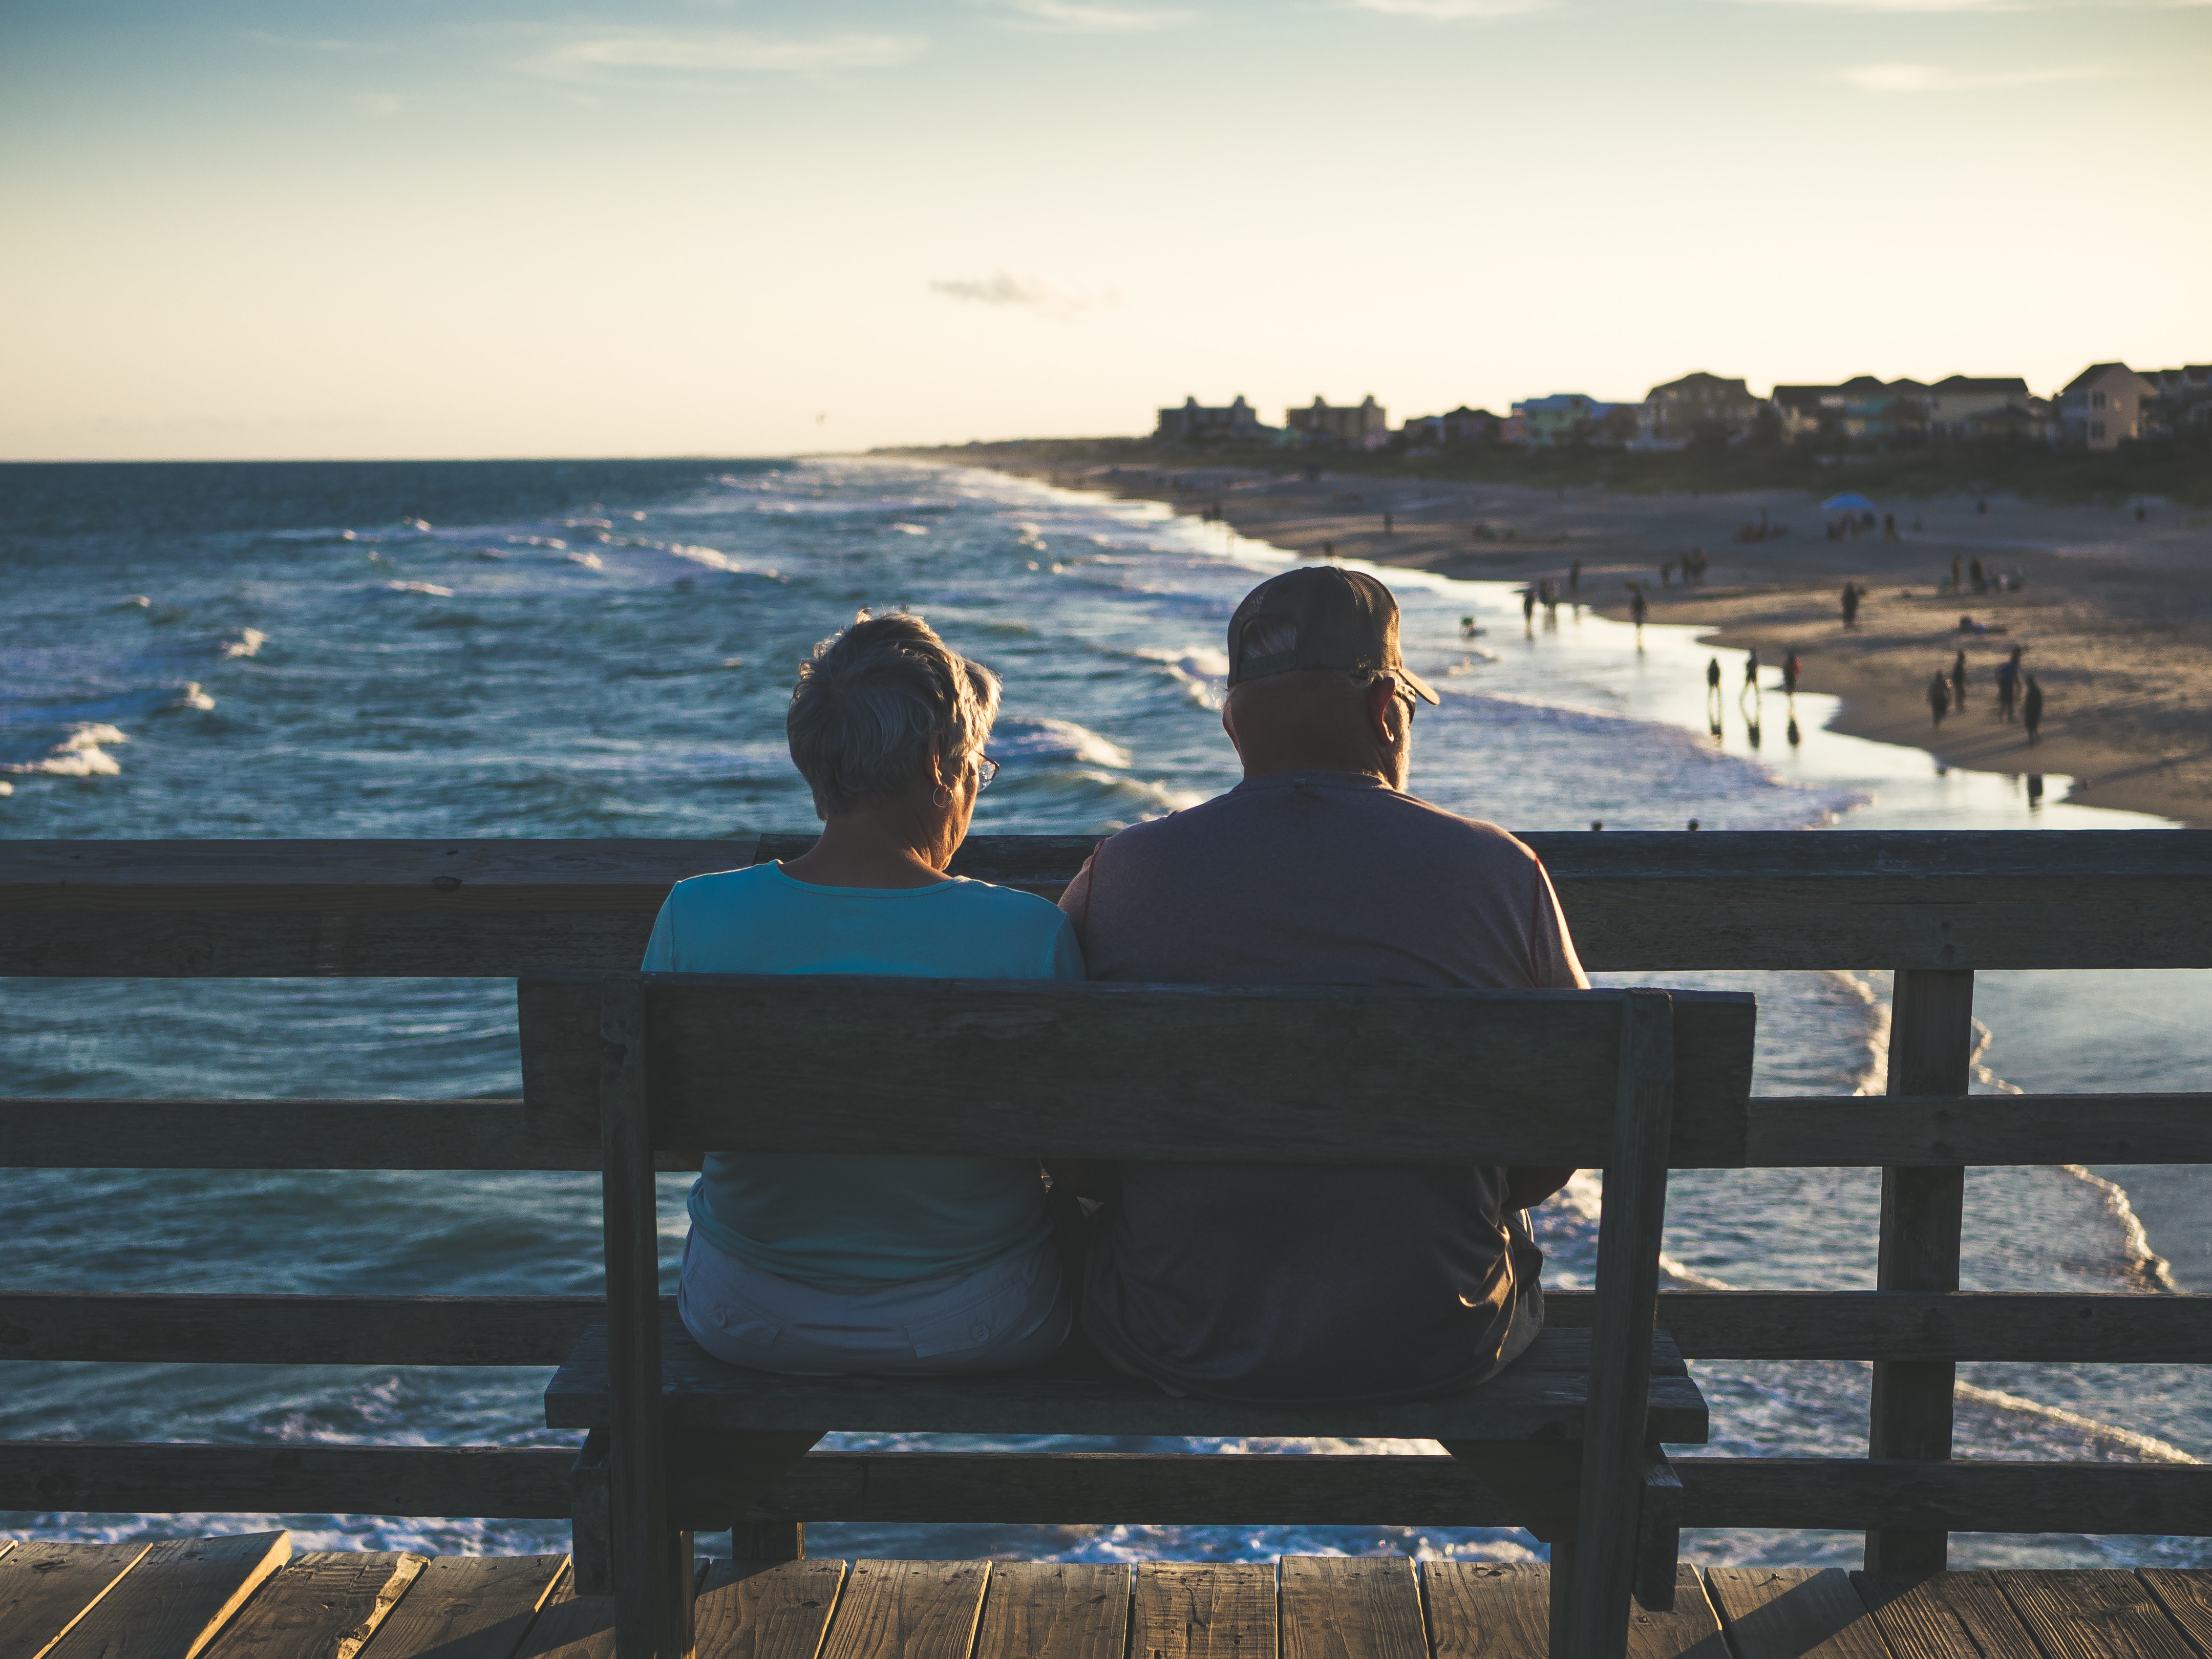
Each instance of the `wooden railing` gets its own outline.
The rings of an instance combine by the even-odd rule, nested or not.
[[[1690,1358],[1872,1360],[1876,1374],[1869,1459],[1683,1458],[1686,1525],[1867,1529],[1870,1564],[1898,1571],[1941,1565],[1948,1530],[2212,1533],[2212,1469],[2164,1464],[1949,1462],[1954,1370],[1959,1360],[2212,1364],[2212,1297],[1961,1293],[1957,1285],[1965,1165],[2212,1162],[2212,1094],[1967,1096],[1973,972],[1979,968],[2212,968],[2212,831],[2039,833],[1532,834],[1591,969],[1896,969],[1888,1097],[1754,1098],[1741,1154],[1716,1155],[1717,1165],[1884,1169],[1878,1289],[1873,1291],[1669,1292],[1661,1318]],[[806,836],[710,842],[207,842],[0,843],[0,975],[88,977],[512,976],[538,969],[635,967],[659,902],[676,878],[797,852]],[[1158,1523],[1288,1520],[1500,1525],[1504,1512],[1446,1458],[1229,1460],[1240,1467],[1164,1483],[1145,1456],[1040,1461],[1034,1483],[946,1455],[813,1453],[780,1483],[753,1519],[1055,1521],[1079,1478],[1095,1512]],[[22,1360],[538,1366],[555,1364],[601,1306],[592,1297],[161,1297],[0,1294],[0,1358]],[[0,1509],[301,1511],[550,1517],[570,1513],[566,1449],[258,1445],[133,1447],[41,1442],[0,1445]],[[532,1153],[517,1100],[0,1100],[0,1167],[498,1170],[596,1167],[590,1158]],[[975,837],[955,871],[1055,896],[1090,848],[1091,837]],[[1547,1295],[1555,1322],[1588,1322],[1584,1297]]]

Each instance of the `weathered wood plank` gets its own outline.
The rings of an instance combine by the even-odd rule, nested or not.
[[[2129,1533],[2199,1536],[2212,1533],[2212,1467],[2057,1461],[1921,1462],[1912,1460],[1677,1457],[1671,1461],[1685,1487],[1685,1525],[1784,1528],[1916,1527],[1956,1531]]]
[[[1887,1644],[1846,1574],[1839,1569],[1745,1569],[1715,1567],[1705,1577],[1738,1659],[1892,1659]]]
[[[573,1573],[535,1617],[513,1659],[617,1659],[614,1601],[611,1594],[577,1595],[565,1593],[573,1586]]]
[[[573,1450],[556,1448],[361,1446],[282,1444],[0,1442],[0,1509],[66,1512],[331,1513],[562,1519],[570,1514],[568,1477],[575,1458]]]
[[[1060,1433],[1076,1423],[1092,1434],[1407,1436],[1491,1440],[1579,1439],[1585,1417],[1590,1346],[1587,1332],[1545,1331],[1511,1368],[1479,1389],[1434,1400],[1384,1405],[1306,1408],[1171,1398],[1155,1389],[1107,1371],[1037,1370],[988,1377],[788,1377],[722,1364],[706,1355],[680,1327],[663,1326],[661,1364],[670,1427],[688,1435],[738,1430],[814,1430],[832,1420],[844,1431]],[[610,1426],[605,1328],[593,1327],[549,1385],[545,1397],[549,1427],[579,1429]],[[1702,1443],[1708,1432],[1706,1408],[1671,1340],[1653,1336],[1647,1437],[1674,1444]]]
[[[31,1293],[0,1294],[0,1358],[52,1361],[304,1364],[558,1366],[589,1326],[605,1322],[605,1299],[593,1297],[341,1297]],[[1656,1317],[1686,1358],[1977,1359],[2060,1363],[2212,1363],[2212,1295],[1809,1291],[1662,1291]],[[1588,1328],[1593,1304],[1590,1291],[1547,1290],[1547,1324],[1559,1330]],[[674,1297],[661,1297],[663,1321],[677,1319]]]
[[[979,1561],[932,1562],[862,1560],[852,1564],[822,1650],[822,1659],[968,1659],[984,1597],[988,1564]]]
[[[819,1149],[939,1154],[1021,1144],[1044,1156],[1249,1160],[1255,1106],[1270,1114],[1269,1157],[1294,1163],[1602,1163],[1611,1149],[1617,1035],[1630,993],[983,982],[840,976],[641,975],[654,1042],[653,1144],[760,1152]],[[1756,1008],[1747,995],[1684,993],[1677,1000],[1674,1158],[1683,1165],[1741,1162]],[[526,1110],[532,1138],[583,1146],[595,1132],[598,975],[526,977],[519,988]]]
[[[1751,1167],[1868,1167],[1876,1165],[1981,1165],[2120,1163],[2169,1164],[2212,1161],[2212,1094],[2178,1093],[1888,1097],[1753,1097],[1749,1105],[1746,1163]]]
[[[542,966],[623,968],[636,962],[652,912],[673,879],[745,862],[751,850],[742,840],[714,842],[18,842],[0,852],[0,972],[98,974],[440,973],[507,977]],[[1585,964],[1594,969],[1918,967],[2203,967],[2212,963],[2212,886],[2205,832],[2072,832],[2062,838],[2016,832],[1528,834],[1551,871]],[[956,856],[952,871],[1054,896],[1091,847],[1091,837],[974,836]],[[811,842],[800,835],[761,837],[760,857],[790,856]],[[76,928],[70,914],[98,909],[118,925]]]
[[[1419,1585],[1412,1562],[1401,1557],[1285,1557],[1280,1561],[1278,1617],[1281,1659],[1429,1659]]]
[[[1275,1659],[1278,1653],[1278,1601],[1276,1567],[1262,1563],[1139,1562],[1133,1586],[1129,1659]]]
[[[973,1659],[1123,1659],[1128,1633],[1132,1574],[1126,1565],[1031,1561],[993,1564]]]
[[[299,1553],[274,1574],[206,1650],[206,1659],[354,1659],[428,1564],[428,1558],[416,1553],[347,1551]]]
[[[709,1566],[695,1608],[696,1659],[815,1659],[829,1631],[848,1565],[836,1559],[790,1561],[759,1571],[746,1563],[715,1562]]]
[[[2030,1572],[1998,1571],[1991,1577],[2051,1659],[2199,1659],[2192,1646],[2141,1580],[2125,1571],[2048,1571]]]
[[[1434,1659],[1548,1659],[1549,1569],[1540,1565],[1430,1560],[1422,1565]]]
[[[1925,1576],[1852,1573],[1853,1583],[1897,1659],[1985,1659],[1985,1656],[2037,1655],[2037,1644],[1987,1572],[1946,1571]]]
[[[262,1583],[283,1565],[292,1554],[289,1532],[276,1531],[218,1538],[166,1540],[151,1545],[131,1571],[47,1650],[46,1659],[194,1659]]]
[[[2137,1569],[2137,1574],[2168,1615],[2204,1655],[2212,1655],[2212,1570]]]
[[[37,1659],[118,1583],[147,1553],[148,1544],[77,1544],[33,1540],[9,1550],[0,1560],[0,1659]]]
[[[527,1137],[520,1102],[492,1100],[247,1099],[100,1099],[0,1097],[0,1168],[327,1169],[597,1170],[596,1150],[544,1145]],[[697,1153],[657,1153],[655,1168],[675,1172],[699,1167]]]
[[[568,1569],[566,1556],[439,1557],[430,1561],[406,1596],[372,1636],[361,1659],[510,1659]]]

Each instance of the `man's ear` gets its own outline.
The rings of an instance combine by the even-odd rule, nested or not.
[[[1397,722],[1401,717],[1395,712],[1401,700],[1393,682],[1386,678],[1379,678],[1370,684],[1368,712],[1370,726],[1377,741],[1388,748],[1395,745],[1401,734]]]

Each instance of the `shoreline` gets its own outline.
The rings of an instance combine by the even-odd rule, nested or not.
[[[1756,649],[1771,674],[1792,650],[1802,662],[1799,689],[1840,699],[1831,730],[1928,753],[1941,765],[2009,775],[2049,772],[2076,780],[2065,799],[2212,827],[2212,512],[2158,501],[2141,522],[2125,507],[2048,505],[2002,496],[1877,503],[1898,517],[1896,540],[1877,530],[1839,541],[1823,533],[1831,514],[1794,491],[1644,496],[1588,485],[1553,489],[1194,466],[1177,470],[914,453],[1072,488],[1159,503],[1191,516],[1211,511],[1236,532],[1309,556],[1341,556],[1471,580],[1560,581],[1579,562],[1581,601],[1609,618],[1627,618],[1632,580],[1643,584],[1652,622],[1692,625],[1716,653]],[[2047,700],[2039,742],[1996,718],[1996,665],[2018,642]],[[1924,699],[1929,675],[1967,658],[1967,701],[1937,726]],[[1939,592],[1953,559],[2021,579],[2015,592]],[[1711,560],[1701,586],[1662,580],[1660,568],[1697,547]],[[1868,590],[1856,629],[1844,629],[1838,601],[1846,580]],[[1763,523],[1788,532],[1747,542],[1737,536]],[[1990,631],[1959,634],[1962,614]]]

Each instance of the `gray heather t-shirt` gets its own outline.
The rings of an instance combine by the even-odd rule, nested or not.
[[[1088,1266],[1083,1320],[1094,1341],[1122,1362],[1186,1394],[1259,1401],[1382,1401],[1427,1395],[1479,1381],[1498,1361],[1516,1306],[1532,1295],[1542,1260],[1512,1213],[1558,1189],[1572,1170],[1416,1166],[1358,1170],[1282,1165],[1129,1164]],[[1497,827],[1446,812],[1360,774],[1270,775],[1169,818],[1137,824],[1100,844],[1063,897],[1094,980],[1168,983],[1342,984],[1443,988],[1575,988],[1587,985],[1543,866],[1526,846]]]

